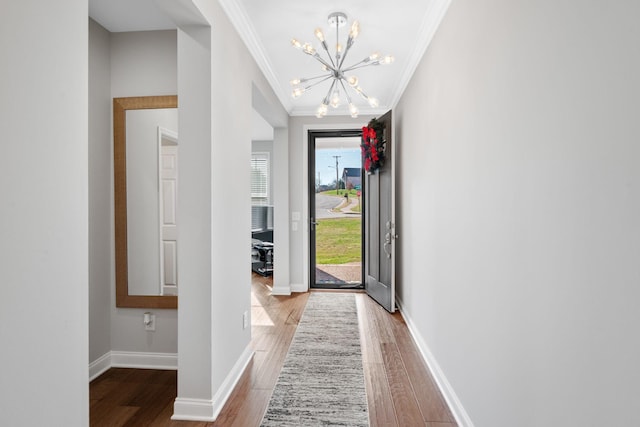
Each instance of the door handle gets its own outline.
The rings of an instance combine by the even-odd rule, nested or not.
[[[313,230],[316,228],[313,228],[319,225],[319,222],[317,222],[313,219],[315,218],[311,218],[310,220],[311,230]]]
[[[391,254],[388,250],[387,247],[390,246],[391,242],[391,235],[390,233],[386,233],[385,236],[385,240],[383,246],[383,250],[388,258],[390,259],[391,258]]]

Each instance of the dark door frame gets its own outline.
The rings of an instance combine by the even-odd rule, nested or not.
[[[316,248],[315,227],[316,223],[315,212],[315,153],[316,138],[362,137],[362,129],[336,129],[334,130],[309,130],[307,147],[308,151],[308,157],[307,180],[309,199],[308,197],[309,227],[309,288],[334,288],[330,286],[317,285],[316,280],[315,268],[316,262]],[[361,257],[362,261],[361,272],[361,286],[356,289],[364,289],[364,249],[365,245],[364,224],[364,208],[365,204],[361,203],[362,210],[361,215]],[[364,179],[361,179],[362,185],[361,192],[364,198]]]

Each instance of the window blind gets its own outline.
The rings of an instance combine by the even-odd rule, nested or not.
[[[269,195],[268,193],[269,183],[269,153],[253,153],[251,160],[251,198],[268,199]]]

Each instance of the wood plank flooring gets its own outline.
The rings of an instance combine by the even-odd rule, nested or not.
[[[177,372],[167,371],[113,368],[90,383],[90,426],[97,426],[234,427],[250,427],[259,425],[268,403],[292,339],[308,298],[308,294],[295,294],[287,297],[270,295],[271,279],[252,274],[252,344],[255,354],[215,423],[178,421],[170,421],[177,387]],[[363,293],[356,293],[363,355],[363,362],[371,427],[415,426],[436,427],[453,427],[457,425],[420,355],[400,314],[390,314]]]

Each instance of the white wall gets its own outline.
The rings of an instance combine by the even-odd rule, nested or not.
[[[177,37],[175,29],[164,31],[147,31],[111,33],[111,57],[112,97],[148,96],[155,95],[177,95]]]
[[[111,306],[115,301],[111,285],[113,278],[113,232],[112,225],[113,199],[111,190],[113,178],[112,165],[111,118],[111,88],[109,32],[89,18],[89,133],[88,144],[89,166],[89,347],[89,361],[95,361],[111,350]]]
[[[68,0],[54,3],[28,0],[3,4],[0,16],[0,55],[3,65],[0,83],[0,116],[3,139],[3,154],[0,158],[2,208],[0,212],[0,269],[3,281],[0,303],[0,363],[3,368],[0,378],[0,425],[15,426],[33,425],[34,407],[50,425],[88,426],[88,250],[88,115],[88,13],[86,1]]]
[[[163,95],[177,95],[177,39],[176,30],[171,31],[154,31],[111,33],[110,41],[111,45],[110,57],[111,69],[111,97],[120,97]],[[163,353],[177,353],[177,314],[175,309],[144,309],[116,308],[112,300],[111,306],[112,332],[111,351]],[[151,311],[156,314],[156,332],[145,332],[142,319],[144,311]],[[112,279],[112,295],[115,295],[115,279]],[[113,198],[111,197],[111,212],[113,212]]]
[[[213,389],[218,389],[250,341],[250,327],[242,331],[242,315],[244,311],[250,312],[250,269],[247,261],[250,248],[250,198],[247,193],[236,188],[250,189],[250,169],[252,109],[252,82],[263,89],[263,93],[272,94],[258,68],[219,4],[215,3],[206,13],[212,23],[212,77],[214,82],[226,82],[212,85],[212,193],[213,197],[212,228],[213,245],[212,314],[214,341],[213,358]],[[228,176],[237,177],[237,186],[226,185]],[[218,61],[223,56],[227,61]]]
[[[181,230],[182,254],[179,260],[182,287],[180,292],[178,397],[174,409],[174,417],[181,419],[211,419],[215,417],[249,355],[250,328],[243,329],[242,321],[243,313],[250,312],[250,270],[249,266],[250,240],[250,170],[252,107],[252,95],[254,86],[263,93],[276,116],[287,116],[255,63],[217,2],[196,2],[199,10],[210,26],[184,25],[178,30],[179,64],[181,162],[188,171],[181,174],[179,212],[184,220]],[[235,185],[228,185],[232,176]]]
[[[640,259],[640,174],[637,163],[640,156],[638,109],[640,64],[638,52],[640,3],[634,2],[558,1],[516,2],[495,0],[473,1],[453,1],[426,55],[396,109],[400,180],[399,296],[405,313],[431,352],[473,423],[478,426],[609,425],[640,425],[640,414],[637,410],[640,346],[637,338]]]
[[[205,406],[205,416],[213,412],[209,407],[213,396],[212,373],[212,352],[213,346],[212,327],[212,300],[211,283],[212,279],[211,218],[212,201],[211,188],[211,70],[210,27],[178,29],[179,65],[179,115],[182,165],[178,187],[178,213],[183,221],[180,231],[181,255],[178,259],[179,278],[181,285],[179,296],[179,330],[178,387],[174,415],[194,416],[191,406]],[[181,398],[195,404],[182,409]]]

